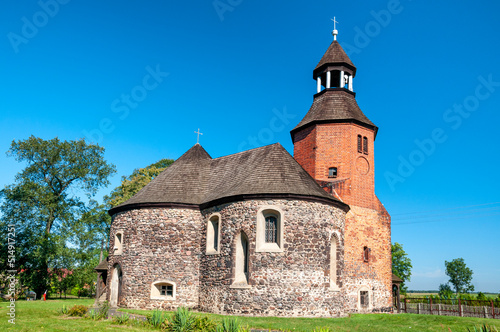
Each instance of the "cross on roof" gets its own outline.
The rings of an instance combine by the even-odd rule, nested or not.
[[[197,134],[197,144],[199,144],[199,136],[202,135],[203,135],[200,131],[199,127],[198,130],[198,131],[193,132]]]
[[[336,20],[335,15],[333,19],[331,19],[334,23],[334,30],[336,30],[336,23],[340,23],[337,21]]]

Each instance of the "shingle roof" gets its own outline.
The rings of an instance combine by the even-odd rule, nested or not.
[[[316,67],[315,70],[321,67],[326,64],[331,63],[344,63],[349,65],[355,68],[354,64],[351,61],[343,49],[338,42],[339,41],[334,40],[329,47],[325,53]]]
[[[364,114],[359,107],[353,94],[343,89],[330,89],[328,90],[324,90],[314,98],[313,104],[308,112],[296,127],[292,130],[292,134],[299,129],[315,122],[343,122],[352,121],[364,124],[377,130],[377,128]]]
[[[110,214],[142,206],[160,206],[165,203],[182,204],[196,206],[203,206],[223,200],[239,200],[246,196],[251,197],[282,196],[286,197],[299,196],[337,204],[347,209],[346,205],[324,191],[316,182],[279,143],[214,159],[198,144],[194,146],[129,200],[110,210]]]

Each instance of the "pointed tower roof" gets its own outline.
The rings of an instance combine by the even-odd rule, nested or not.
[[[292,140],[294,140],[294,134],[300,130],[308,126],[321,123],[330,123],[349,122],[358,124],[374,130],[376,136],[378,129],[375,124],[368,119],[357,104],[354,91],[352,89],[352,80],[356,73],[356,68],[343,49],[339,42],[335,39],[331,44],[313,71],[313,78],[318,81],[318,93],[314,95],[313,103],[308,112],[295,128],[291,132]],[[338,31],[333,31],[334,38],[336,38]],[[348,82],[343,83],[345,77]],[[321,92],[321,86],[325,87]]]
[[[286,198],[306,199],[336,205],[347,211],[349,207],[324,191],[316,182],[279,143],[214,159],[198,144],[194,146],[130,199],[109,211],[111,215],[121,211],[145,207],[180,207],[203,208],[227,202],[247,199]]]
[[[336,39],[330,45],[318,64],[314,70],[314,72],[321,70],[323,66],[330,64],[334,65],[339,64],[343,64],[351,66],[355,73],[356,68],[341,46]]]

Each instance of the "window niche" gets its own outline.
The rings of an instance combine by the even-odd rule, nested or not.
[[[337,272],[338,258],[338,253],[339,243],[338,239],[336,235],[333,235],[331,239],[330,248],[330,290],[336,291],[340,290]]]
[[[161,300],[175,300],[176,294],[176,285],[174,282],[165,280],[161,280],[153,283],[151,287],[151,294],[150,298],[152,299]]]
[[[358,153],[362,153],[362,137],[361,135],[357,135],[357,149]]]
[[[280,209],[274,206],[266,206],[259,209],[257,216],[256,243],[256,252],[283,252],[283,236],[284,214]]]
[[[115,233],[114,243],[113,254],[116,255],[121,255],[123,252],[123,232],[124,231],[120,230]]]
[[[230,288],[248,288],[252,287],[248,284],[249,278],[249,241],[247,235],[242,231],[237,235],[236,240],[235,253],[234,257],[235,261],[234,270],[234,280]]]
[[[220,254],[220,234],[221,218],[219,214],[214,214],[208,219],[207,226],[207,232],[206,236],[207,240],[206,247],[206,255]]]

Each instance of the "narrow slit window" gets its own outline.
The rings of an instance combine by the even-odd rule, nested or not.
[[[268,243],[277,243],[278,235],[278,222],[276,217],[274,216],[269,216],[265,218],[265,242]]]
[[[219,228],[219,224],[218,220],[214,220],[213,222],[212,220],[213,228],[213,238],[214,236],[213,243],[213,247],[216,252],[218,249],[218,238]]]
[[[364,154],[368,154],[368,141],[367,137],[363,137],[363,152]]]
[[[358,153],[362,153],[362,137],[363,136],[359,135],[357,137],[357,145]]]
[[[369,262],[370,249],[369,248],[365,246],[363,249],[363,258],[364,262]]]

